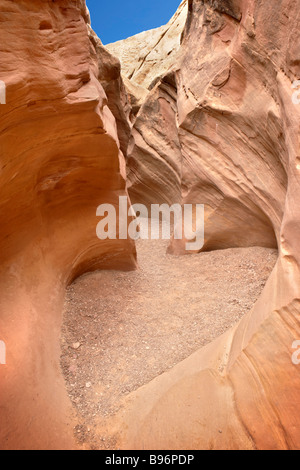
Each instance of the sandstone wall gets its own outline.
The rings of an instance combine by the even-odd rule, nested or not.
[[[159,77],[173,65],[180,47],[180,41],[186,22],[188,10],[188,4],[187,0],[183,0],[178,9],[168,24],[155,29],[140,33],[129,38],[105,46],[112,54],[120,59],[122,68],[122,75],[135,85],[148,90],[152,87]]]
[[[117,241],[100,242],[96,236],[96,209],[102,202],[117,204],[119,195],[125,195],[125,162],[119,145],[118,130],[122,146],[126,147],[121,124],[118,129],[110,107],[120,121],[126,112],[120,104],[126,95],[121,93],[120,64],[96,43],[89,26],[89,20],[84,1],[68,0],[49,1],[45,0],[16,1],[0,0],[0,78],[6,85],[6,105],[0,105],[0,186],[1,190],[0,211],[0,331],[7,350],[7,365],[0,368],[0,407],[1,411],[0,448],[61,448],[73,446],[73,425],[67,426],[71,413],[59,367],[59,344],[62,307],[65,286],[78,275],[99,268],[132,269],[136,264],[134,243],[129,241]],[[103,83],[113,97],[108,98],[99,82],[99,77]]]
[[[129,190],[134,201],[150,203],[160,201],[198,202],[206,205],[205,250],[250,245],[279,246],[279,260],[260,300],[236,328],[136,393],[126,405],[128,410],[118,417],[122,424],[120,433],[122,445],[127,448],[166,449],[244,449],[299,449],[300,439],[298,420],[300,409],[300,368],[292,362],[293,342],[300,338],[299,317],[300,312],[299,243],[299,138],[300,106],[292,103],[293,83],[299,76],[300,19],[298,14],[299,0],[275,0],[272,4],[258,0],[225,1],[190,0],[188,18],[181,46],[181,55],[147,96],[134,123],[128,157],[129,173]],[[172,242],[171,252],[184,253],[183,243]]]
[[[0,206],[0,333],[7,346],[7,365],[0,368],[0,448],[73,448],[73,418],[59,369],[59,340],[64,287],[77,276],[89,270],[105,267],[127,269],[135,267],[134,245],[126,241],[100,242],[96,237],[96,207],[103,202],[116,204],[118,196],[126,194],[124,152],[128,161],[128,187],[134,202],[198,202],[207,205],[205,250],[252,245],[279,246],[279,259],[260,300],[242,322],[222,337],[132,395],[110,428],[119,428],[119,448],[154,449],[299,449],[300,368],[292,363],[293,341],[300,339],[299,210],[299,129],[300,107],[292,102],[292,82],[299,78],[299,0],[275,0],[271,5],[261,0],[191,0],[182,4],[189,12],[184,32],[175,26],[175,53],[166,69],[158,59],[159,47],[154,51],[159,70],[146,86],[147,68],[140,75],[142,83],[132,82],[128,99],[119,75],[120,65],[102,46],[91,30],[84,3],[80,1],[23,0],[16,2],[0,0],[0,77],[7,85],[7,105],[0,105]],[[172,242],[171,252],[184,253],[183,244]]]
[[[204,249],[208,250],[236,246],[258,246],[277,247],[287,188],[287,166],[288,152],[279,87],[279,77],[288,75],[290,80],[286,85],[291,95],[291,81],[297,74],[297,65],[288,66],[298,60],[287,58],[287,46],[293,39],[272,38],[268,31],[262,39],[261,20],[265,13],[258,10],[258,5],[247,4],[247,11],[242,15],[242,5],[235,7],[226,2],[226,13],[222,12],[224,2],[190,2],[188,20],[183,35],[180,51],[166,73],[162,70],[157,79],[157,84],[146,97],[134,122],[128,150],[128,187],[134,202],[156,203],[161,202],[204,203],[206,207],[206,237]],[[295,36],[295,25],[289,30],[290,22],[286,19],[284,32],[280,30],[277,34]],[[170,251],[177,253],[184,253],[184,243],[174,242]],[[265,20],[274,23],[273,17]]]

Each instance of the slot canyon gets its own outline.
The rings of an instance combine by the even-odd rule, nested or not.
[[[85,0],[0,0],[0,347],[0,450],[300,450],[300,441],[300,115],[300,0],[226,0],[183,0],[168,24],[104,46],[94,29]],[[165,239],[97,238],[98,206],[110,204],[119,212],[119,198],[128,196],[128,204],[183,206],[204,205],[204,240],[201,250],[187,251],[187,237]]]

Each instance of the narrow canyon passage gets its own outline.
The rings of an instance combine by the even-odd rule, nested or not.
[[[85,275],[69,287],[66,298],[62,339],[62,367],[70,398],[78,413],[79,423],[75,431],[78,441],[92,448],[114,448],[114,442],[106,437],[101,440],[96,423],[113,415],[120,407],[124,398],[159,375],[165,372],[200,348],[221,335],[250,310],[259,296],[275,264],[277,257],[277,250],[256,247],[241,249],[231,249],[181,257],[165,254],[169,242],[161,240],[152,241],[145,240],[137,242],[139,270],[132,272],[101,271]]]
[[[117,5],[91,0],[0,0],[0,243],[0,450],[120,449],[124,451],[269,450],[300,450],[300,125],[300,0],[250,0],[181,0],[175,1],[173,11],[165,2],[156,8],[153,2],[125,4],[126,19]],[[193,207],[193,230],[197,224],[195,205],[204,205],[204,253],[178,257],[187,251],[186,239],[138,241],[126,238],[127,228],[132,235],[130,217],[125,221],[129,203],[146,205]],[[107,213],[109,240],[98,232]],[[127,30],[126,17],[135,30]],[[105,28],[111,33],[105,41]]]

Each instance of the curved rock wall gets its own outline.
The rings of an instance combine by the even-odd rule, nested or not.
[[[129,79],[131,83],[147,90],[152,88],[159,77],[173,65],[180,47],[180,41],[186,22],[188,11],[188,0],[183,0],[179,6],[176,12],[167,25],[155,29],[140,33],[129,38],[105,46],[112,54],[120,59],[122,66],[122,73],[125,78]]]
[[[128,186],[133,201],[151,203],[163,202],[204,203],[206,207],[206,232],[204,249],[208,250],[238,246],[249,246],[258,245],[275,248],[278,244],[287,188],[287,169],[288,151],[283,118],[283,109],[279,92],[279,76],[290,76],[287,85],[291,93],[291,80],[297,76],[297,66],[289,67],[287,61],[287,40],[282,41],[277,36],[272,44],[269,33],[263,38],[261,19],[266,13],[258,10],[258,4],[232,6],[232,2],[194,2],[189,3],[189,16],[182,37],[180,52],[173,64],[149,93],[141,107],[133,126],[128,152]],[[174,241],[170,251],[184,254],[184,243]],[[277,34],[295,35],[295,25],[290,33],[281,25]],[[295,59],[289,58],[289,63],[295,63]],[[273,22],[272,17],[264,20]],[[280,9],[287,11],[281,4]]]
[[[300,435],[298,423],[300,388],[300,368],[292,359],[295,341],[300,339],[299,317],[300,313],[299,242],[299,137],[300,107],[293,98],[292,83],[300,77],[299,51],[300,35],[299,0],[276,0],[271,4],[258,0],[227,1],[189,0],[189,15],[181,46],[182,56],[169,71],[176,79],[168,89],[170,98],[165,91],[165,79],[161,80],[151,92],[141,108],[133,128],[133,140],[129,155],[129,178],[133,199],[170,201],[169,178],[174,178],[172,200],[179,198],[179,184],[183,202],[202,203],[206,205],[206,233],[204,250],[233,246],[260,245],[279,247],[279,259],[260,299],[250,313],[231,331],[133,395],[124,414],[118,417],[121,421],[121,443],[127,448],[166,449],[300,449]],[[174,241],[171,248],[176,253],[184,252],[182,243]],[[151,195],[149,189],[149,173],[153,175],[155,192]],[[170,123],[167,118],[170,105],[173,111],[171,120],[174,132],[170,133]],[[134,423],[126,433],[122,431],[127,423]],[[173,125],[173,118],[176,113],[177,102],[177,126]],[[177,151],[170,150],[170,139]],[[145,140],[147,135],[160,137]],[[172,171],[166,173],[167,166],[172,166]],[[150,122],[155,124],[147,129]]]
[[[0,0],[0,77],[6,86],[6,105],[0,105],[0,185],[1,189],[0,212],[0,335],[6,346],[6,365],[0,367],[0,403],[1,413],[0,448],[62,448],[72,446],[73,429],[66,427],[70,411],[59,369],[59,341],[62,306],[65,286],[77,276],[87,271],[100,268],[132,269],[137,264],[134,243],[126,240],[100,241],[96,235],[96,208],[103,202],[117,205],[119,195],[125,195],[125,163],[119,144],[118,134],[123,137],[110,108],[123,113],[119,63],[92,40],[87,11],[83,1],[61,0],[55,2],[42,0],[18,1]],[[108,99],[98,79],[102,80],[106,88],[115,89],[114,98]]]
[[[96,237],[96,208],[102,202],[116,204],[119,196],[125,194],[125,164],[121,149],[128,152],[128,186],[134,202],[198,202],[207,205],[205,249],[252,245],[279,246],[279,260],[262,295],[253,309],[234,329],[131,396],[122,413],[116,416],[120,448],[149,449],[299,449],[299,425],[300,368],[292,362],[293,342],[300,339],[299,210],[299,129],[300,107],[292,101],[292,82],[299,78],[299,0],[274,0],[272,7],[261,0],[191,0],[183,2],[189,13],[180,48],[173,57],[171,67],[157,74],[149,88],[133,83],[128,101],[119,73],[119,63],[105,51],[90,28],[84,2],[72,0],[35,0],[15,2],[0,0],[0,79],[6,83],[6,105],[0,105],[1,196],[0,227],[0,331],[7,350],[6,366],[0,366],[0,448],[73,448],[73,418],[59,369],[59,340],[64,287],[79,274],[102,267],[135,268],[135,247],[127,241],[100,242]],[[171,251],[183,254],[183,243],[172,242]],[[133,113],[129,107],[136,89],[138,94]],[[131,136],[128,117],[134,122]]]

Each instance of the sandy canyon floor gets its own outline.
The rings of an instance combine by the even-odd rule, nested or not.
[[[118,411],[124,398],[219,336],[239,321],[242,316],[249,311],[260,295],[277,259],[277,251],[263,248],[231,249],[182,257],[176,257],[166,254],[168,241],[143,241],[137,242],[139,271],[129,273],[110,271],[102,271],[86,275],[77,280],[68,290],[65,305],[61,363],[69,395],[78,415],[79,424],[74,431],[79,442],[90,448],[114,448],[114,441],[99,434],[97,421],[108,418]]]

